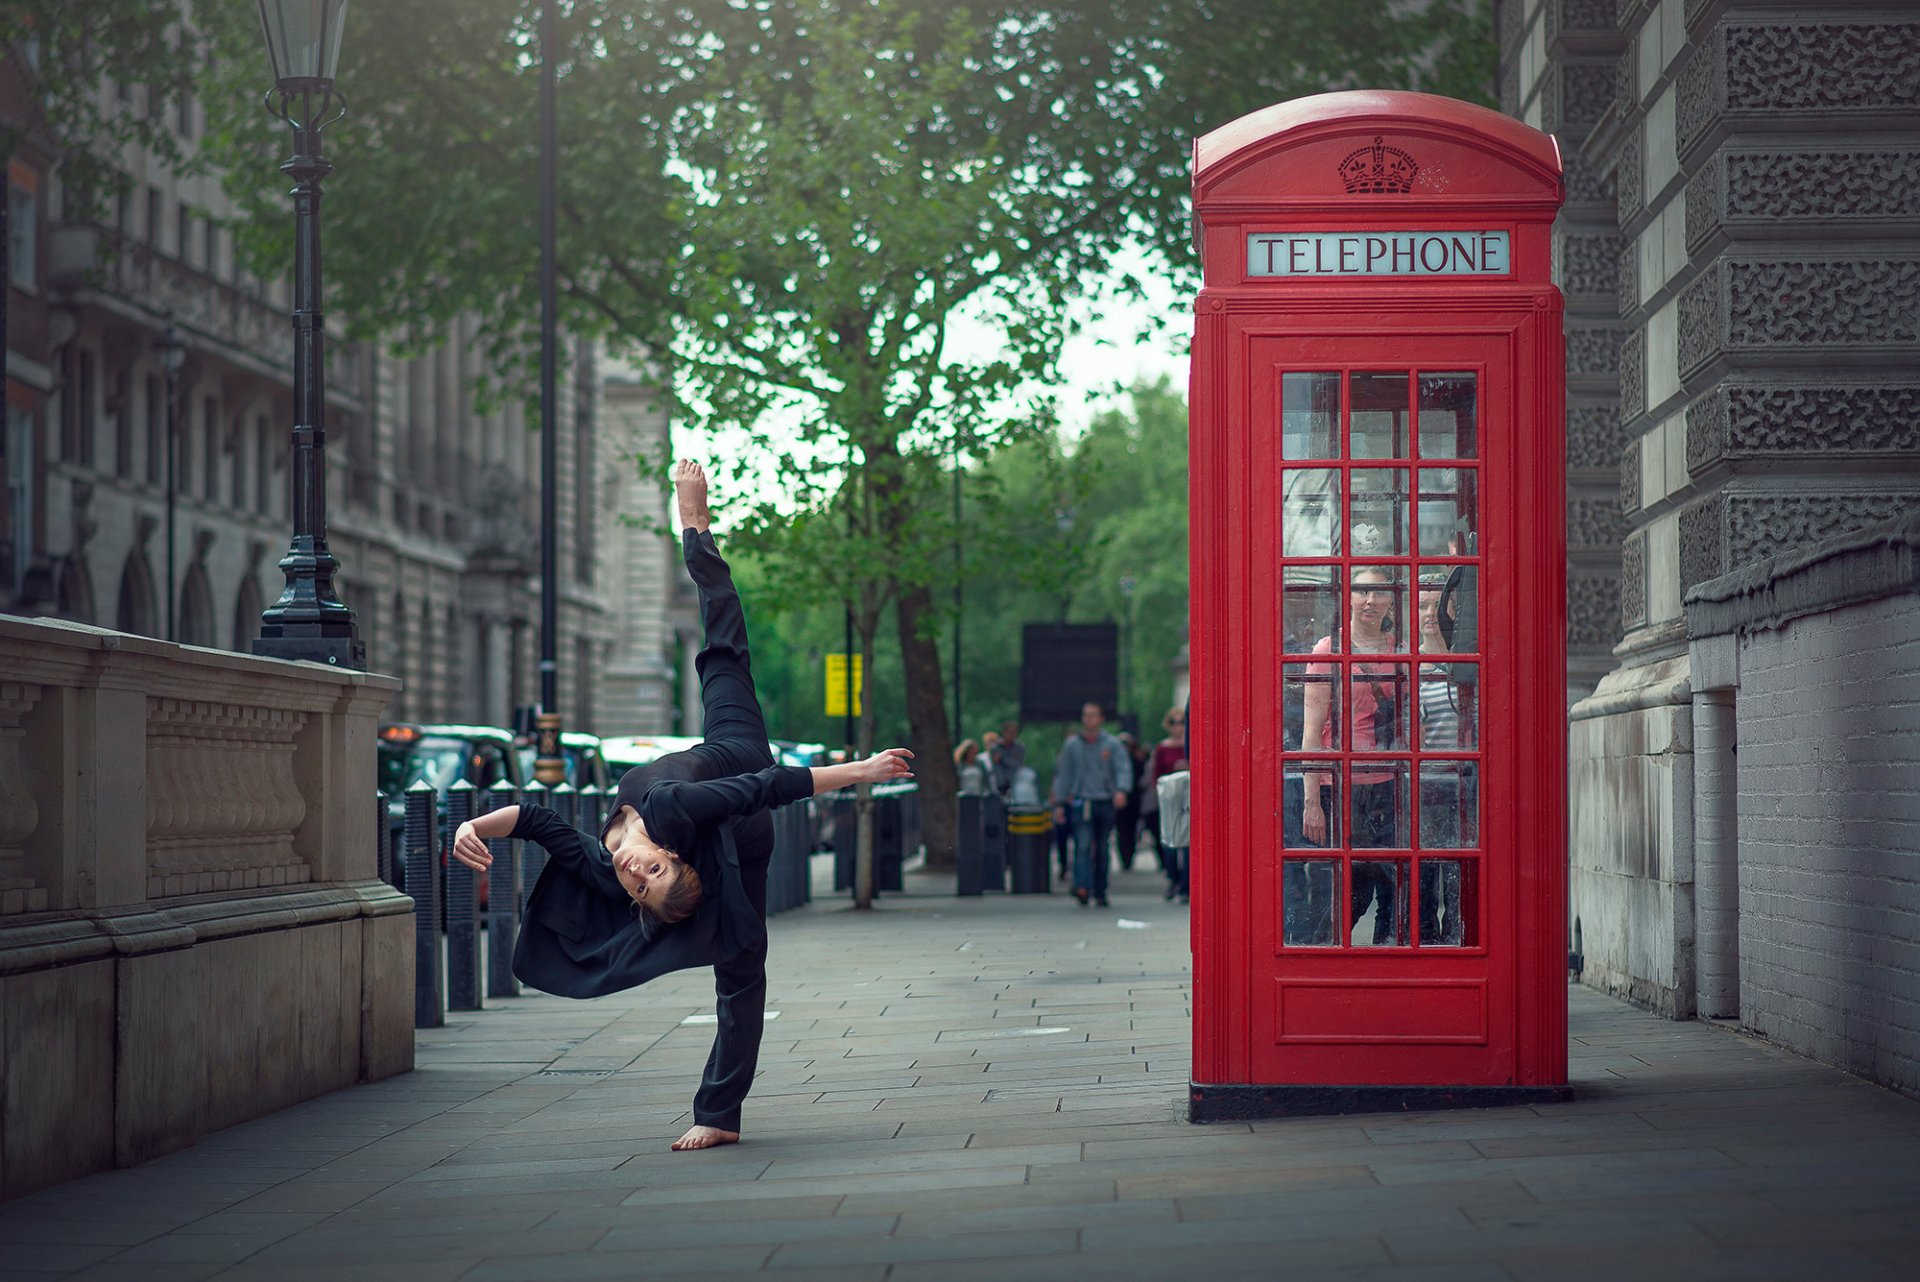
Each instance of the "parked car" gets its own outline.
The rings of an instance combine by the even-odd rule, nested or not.
[[[378,787],[387,800],[387,819],[392,836],[396,874],[404,885],[405,856],[405,794],[414,784],[425,781],[436,790],[441,843],[443,852],[452,839],[446,823],[445,799],[447,789],[463,779],[482,792],[503,779],[518,789],[526,783],[512,733],[497,727],[451,724],[391,723],[378,730]],[[477,886],[482,910],[487,905],[487,881],[483,873]]]
[[[683,750],[702,741],[697,737],[662,735],[606,737],[600,743],[602,757],[614,786],[627,770],[649,763],[671,752]]]
[[[565,781],[577,789],[595,785],[604,789],[617,782],[618,774],[611,772],[603,753],[602,740],[593,735],[575,732],[563,732],[561,736],[562,757],[566,770]],[[515,749],[519,762],[522,778],[530,782],[534,781],[538,741],[525,735],[516,738]]]

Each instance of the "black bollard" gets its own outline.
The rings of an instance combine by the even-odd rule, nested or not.
[[[957,798],[957,825],[955,845],[956,896],[980,896],[984,888],[984,854],[983,797],[963,794]]]
[[[596,784],[589,784],[579,790],[577,795],[576,826],[587,833],[598,836],[605,822],[604,808],[607,794]]]
[[[520,844],[520,895],[518,906],[524,920],[525,904],[547,862],[546,852],[537,842],[525,841]],[[551,799],[549,791],[545,786],[536,783],[528,786],[522,794],[522,805],[538,805],[548,807]]]
[[[990,793],[982,799],[982,883],[985,891],[1004,891],[1006,887],[1006,802],[998,794]]]
[[[388,817],[388,804],[385,794],[376,789],[375,797],[376,809],[376,874],[379,880],[398,887],[395,876],[392,833]]]
[[[519,995],[518,982],[512,971],[512,959],[517,941],[521,892],[516,848],[521,844],[510,837],[489,839],[488,848],[494,859],[489,872],[487,923],[487,997],[499,998]],[[484,795],[483,803],[489,812],[516,804],[514,790],[507,780],[499,780]]]
[[[1043,807],[1009,806],[1006,824],[1008,861],[1011,877],[1011,891],[1016,894],[1051,893],[1049,874],[1049,858],[1052,826],[1050,809]]]
[[[479,941],[481,882],[482,875],[451,855],[452,837],[474,814],[476,792],[471,783],[461,779],[450,786],[446,797],[445,854],[447,881],[447,1009],[452,1010],[476,1010],[482,1008]]]
[[[438,1027],[444,1024],[443,976],[440,943],[441,902],[437,834],[438,795],[432,785],[423,780],[410,787],[405,794],[406,892],[414,901],[415,931],[415,1024],[417,1028]]]
[[[854,791],[849,789],[832,795],[833,845],[835,857],[834,891],[843,891],[853,888],[857,845],[857,812]]]

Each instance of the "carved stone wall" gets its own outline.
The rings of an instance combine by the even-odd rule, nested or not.
[[[1644,533],[1637,533],[1626,540],[1623,546],[1620,598],[1620,620],[1622,628],[1628,630],[1644,625],[1647,621],[1646,564],[1646,537]]]
[[[1920,382],[1871,385],[1787,385],[1728,383],[1688,408],[1687,462],[1689,471],[1698,471],[1718,461],[1773,457],[1879,454],[1908,459],[1920,452]]]
[[[1676,122],[1679,147],[1684,152],[1714,126],[1752,124],[1751,118],[1807,117],[1838,130],[1848,119],[1920,109],[1920,45],[1914,21],[1727,22],[1708,31],[1692,53],[1678,84]]]
[[[1905,349],[1920,355],[1920,311],[1911,301],[1920,295],[1920,258],[1818,259],[1797,256],[1788,260],[1724,258],[1681,294],[1680,335],[1681,371],[1686,374],[1716,357],[1755,354],[1784,349],[1803,354],[1832,349]]]

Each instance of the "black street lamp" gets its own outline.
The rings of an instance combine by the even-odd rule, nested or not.
[[[365,646],[356,634],[354,614],[336,595],[333,580],[338,564],[327,547],[324,403],[324,321],[321,307],[319,210],[322,180],[333,168],[320,151],[320,132],[345,114],[345,99],[333,88],[347,0],[257,0],[276,82],[268,104],[294,132],[294,155],[281,168],[293,181],[296,230],[294,273],[294,424],[292,430],[292,544],[279,564],[287,579],[281,597],[263,612],[261,630],[252,647],[254,654],[365,669]]]
[[[166,385],[165,507],[166,639],[177,642],[176,539],[177,478],[176,474],[178,382],[186,357],[186,342],[170,320],[155,346],[160,354]]]

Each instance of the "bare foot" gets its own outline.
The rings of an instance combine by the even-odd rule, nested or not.
[[[673,464],[670,474],[675,490],[681,529],[708,530],[710,519],[707,498],[708,491],[706,475],[700,463],[682,458]]]
[[[702,1125],[695,1125],[670,1146],[672,1151],[687,1151],[737,1143],[740,1138],[739,1133]]]

